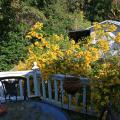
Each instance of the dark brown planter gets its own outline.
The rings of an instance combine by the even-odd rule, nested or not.
[[[0,105],[0,116],[1,116],[7,113],[7,109],[4,107]]]
[[[65,91],[69,94],[73,95],[79,91],[81,85],[80,80],[81,79],[77,76],[66,76],[64,80],[63,87]]]

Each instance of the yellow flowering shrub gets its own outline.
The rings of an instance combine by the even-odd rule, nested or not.
[[[106,25],[101,25],[102,27],[100,29],[99,25],[101,24],[99,24],[97,30],[94,34],[94,38],[95,36],[97,40],[95,45],[97,45],[101,55],[105,56],[104,57],[99,59],[93,64],[92,63],[91,75],[90,75],[92,80],[91,82],[91,86],[93,93],[92,91],[91,97],[94,101],[96,109],[101,109],[101,106],[104,106],[109,103],[110,100],[112,103],[113,110],[117,111],[118,113],[118,104],[120,104],[120,84],[120,54],[118,49],[118,52],[114,55],[112,55],[108,54],[109,49],[110,51],[110,46],[109,42],[110,40],[114,40],[115,43],[119,45],[120,45],[120,34],[119,32],[115,38],[111,38],[110,34],[107,32],[112,32],[116,30],[116,26],[114,25],[104,24]],[[101,29],[103,30],[100,30]]]
[[[104,27],[104,28],[109,25],[107,25],[101,26],[100,24],[96,23],[95,22],[94,29],[96,30],[95,32],[95,36],[98,38],[97,41],[96,45],[93,45],[91,41],[93,40],[89,40],[88,43],[81,46],[81,44],[80,42],[76,43],[75,42],[74,40],[69,41],[69,38],[62,35],[55,35],[57,34],[49,35],[44,34],[44,31],[42,31],[43,25],[43,23],[37,22],[30,30],[27,34],[26,37],[27,38],[31,41],[32,44],[29,47],[29,56],[27,60],[25,62],[25,68],[26,68],[30,69],[34,61],[35,61],[38,63],[38,67],[39,66],[44,78],[47,79],[47,78],[50,74],[57,73],[70,74],[74,74],[85,75],[85,76],[89,75],[91,68],[91,64],[96,61],[100,58],[100,50],[105,53],[109,50],[109,45],[108,41],[103,39],[103,37],[101,37],[101,34],[105,34],[104,35],[107,39],[108,35],[106,32],[103,32],[102,27]],[[112,26],[107,28],[111,29],[110,30],[115,28],[116,27]],[[19,66],[18,64],[18,69],[21,70],[20,64]],[[116,41],[118,40],[116,37]]]
[[[104,57],[102,61],[101,59],[101,55],[105,54],[107,58],[107,53],[110,49],[109,43],[109,39],[110,37],[107,31],[113,31],[117,28],[113,25],[111,25],[111,26],[107,24],[101,25],[97,23],[94,24],[94,36],[96,40],[96,44],[92,44],[93,37],[89,38],[88,39],[86,44],[81,44],[81,42],[75,43],[74,39],[70,41],[68,37],[64,37],[63,35],[55,35],[57,34],[49,35],[45,34],[43,30],[42,31],[43,25],[44,24],[37,22],[30,30],[27,34],[26,37],[31,43],[28,50],[29,52],[29,56],[27,60],[25,60],[25,63],[21,63],[21,60],[18,66],[18,70],[29,69],[31,69],[33,62],[35,61],[37,62],[44,79],[48,79],[49,75],[58,73],[65,74],[73,74],[82,75],[88,77],[92,79],[91,84],[92,88],[96,89],[91,95],[97,103],[101,102],[103,104],[105,100],[107,101],[108,97],[108,96],[103,97],[106,99],[103,99],[101,93],[105,93],[109,92],[107,88],[110,84],[114,84],[119,83],[120,79],[119,74],[120,76],[119,68],[117,64],[114,64],[114,60],[118,62],[118,57],[117,60],[113,59],[107,60],[107,63]],[[120,43],[120,32],[114,39],[116,43]],[[98,90],[100,89],[101,91]]]
[[[120,61],[120,57],[119,55],[115,55],[117,56],[114,56],[110,58],[106,58],[101,61],[97,63],[96,64],[94,67],[97,67],[92,70],[93,74],[92,77],[93,81],[92,82],[93,92],[91,97],[92,97],[95,103],[96,109],[98,109],[102,106],[104,106],[109,103],[109,99],[112,103],[112,109],[116,111],[118,111],[118,106],[120,103],[120,67],[119,63]]]
[[[115,39],[116,42],[120,43],[120,33],[118,33]]]

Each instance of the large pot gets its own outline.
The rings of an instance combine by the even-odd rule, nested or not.
[[[80,78],[77,76],[65,76],[64,82],[63,83],[63,87],[65,91],[69,94],[73,95],[79,91],[81,83],[80,82]]]
[[[7,113],[7,109],[3,106],[0,105],[0,116],[5,115],[3,114]]]

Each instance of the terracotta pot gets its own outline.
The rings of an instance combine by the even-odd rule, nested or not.
[[[4,107],[0,105],[0,116],[1,116],[7,113],[7,109]]]
[[[80,80],[80,78],[76,76],[66,76],[64,80],[63,87],[65,91],[69,94],[73,95],[79,91],[81,85]]]

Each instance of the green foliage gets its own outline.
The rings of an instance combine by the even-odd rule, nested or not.
[[[69,14],[69,20],[71,20],[71,24],[69,29],[74,30],[80,30],[88,28],[90,26],[90,22],[86,20],[83,12],[81,10],[80,12],[76,12],[72,13]]]
[[[71,22],[69,19],[67,8],[66,3],[66,1],[56,0],[57,1],[53,0],[51,2],[51,4],[46,5],[45,10],[45,12],[44,12],[47,18],[47,21],[45,25],[45,30],[47,30],[47,33],[53,33],[62,34],[66,33],[66,30],[69,26]]]
[[[95,22],[96,21],[100,21],[104,20],[108,18],[108,13],[109,13],[111,8],[112,0],[91,0],[89,3],[86,13],[89,18],[94,17]]]
[[[83,10],[85,5],[85,0],[67,0],[68,2],[68,7],[70,12],[73,12]]]
[[[47,33],[52,33],[63,34],[67,34],[68,30],[84,29],[88,27],[90,24],[91,23],[86,20],[85,22],[85,18],[84,15],[82,11],[77,11],[71,12],[69,9],[68,0],[63,0],[65,1],[59,0],[53,0],[50,2],[52,3],[48,2],[50,4],[47,4],[47,1],[46,3],[45,12],[44,12],[47,18],[47,21],[45,25],[45,30],[47,30]]]
[[[89,19],[93,19],[94,16],[94,20],[97,21],[102,21],[108,19],[106,20],[110,19],[117,20],[119,21],[120,15],[120,4],[119,0],[86,0],[86,3],[88,4],[84,4],[84,6],[83,10],[85,13],[87,18]]]
[[[11,7],[11,5],[12,1],[10,0],[3,1],[5,0],[1,1],[1,8],[0,13],[2,17],[1,22],[0,20],[0,25],[1,29],[0,30],[0,34],[1,36],[4,35],[7,37],[8,36],[6,36],[9,31],[13,28],[14,30],[13,26],[14,28],[14,18],[15,16]]]
[[[22,36],[21,33],[16,33],[11,31],[11,32],[8,33],[8,35],[9,39],[3,39],[5,40],[0,46],[0,71],[7,70],[9,70],[14,67],[15,63],[16,65],[19,60],[24,60],[26,58],[27,54],[27,46],[28,44]]]
[[[24,23],[23,26],[17,23],[17,18],[16,14],[18,9],[18,6],[16,10],[14,5],[14,3],[13,5],[14,0],[5,0],[7,1],[2,1],[1,6],[1,11],[2,18],[0,22],[0,28],[1,26],[0,33],[0,71],[7,70],[11,70],[9,69],[13,68],[14,64],[16,64],[19,60],[23,60],[26,56],[27,50],[26,45],[27,47],[27,41],[25,41],[23,37],[24,33],[24,32],[20,30],[22,30],[24,29],[26,25]]]
[[[24,40],[24,37],[29,28],[38,21],[43,22],[45,31],[48,34],[54,34],[52,33],[62,34],[66,35],[69,30],[73,30],[84,29],[90,26],[90,22],[85,18],[91,18],[92,15],[96,21],[99,21],[110,18],[114,18],[119,21],[120,5],[119,0],[66,0],[15,0],[0,0],[0,63],[0,70],[8,70],[12,68],[17,62],[18,58],[23,60],[23,56],[27,56],[26,53],[26,45],[28,44],[26,40]],[[23,49],[18,53],[19,47],[20,49],[23,45]],[[9,57],[13,54],[16,57]],[[12,51],[15,50],[14,52]],[[9,59],[6,58],[8,57]]]
[[[120,98],[120,66],[119,62],[120,56],[118,55],[117,55],[110,57],[106,56],[106,58],[100,60],[95,63],[93,68],[91,72],[92,72],[92,76],[94,76],[94,78],[92,78],[92,84],[91,84],[94,89],[92,89],[93,93],[92,96],[92,100],[93,98],[96,105],[95,106],[98,111],[98,109],[100,110],[102,106],[108,105],[109,102],[113,103],[112,104],[112,110],[118,113],[119,112]]]
[[[36,23],[38,21],[42,21],[43,23],[46,22],[46,18],[43,12],[37,9],[36,7],[28,6],[24,3],[22,8],[21,19],[23,21],[30,25],[32,25]]]
[[[109,18],[114,19],[119,21],[120,19],[120,1],[118,0],[113,0],[111,10],[108,16]]]

